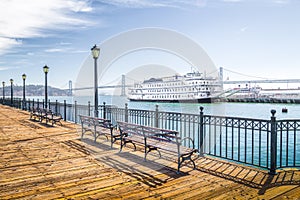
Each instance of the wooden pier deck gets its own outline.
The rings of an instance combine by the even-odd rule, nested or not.
[[[206,157],[196,159],[197,169],[193,170],[188,164],[182,167],[183,174],[176,174],[176,163],[171,159],[160,159],[152,154],[146,163],[143,159],[143,153],[139,151],[134,151],[130,148],[126,148],[120,154],[117,144],[112,150],[105,138],[99,138],[95,144],[92,138],[88,137],[80,141],[80,126],[63,121],[63,126],[48,126],[42,123],[29,120],[29,113],[27,112],[0,105],[0,199],[300,199],[300,171],[294,170],[280,171],[276,176],[271,176],[265,171]]]

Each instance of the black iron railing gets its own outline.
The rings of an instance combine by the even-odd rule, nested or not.
[[[124,108],[104,104],[99,107],[99,117],[110,119],[115,125],[117,121],[121,121],[179,131],[182,137],[192,137],[201,155],[208,155],[217,157],[262,168],[268,169],[270,173],[274,174],[278,168],[293,167],[300,168],[300,119],[288,120],[276,120],[275,114],[276,110],[272,110],[270,119],[266,120],[260,119],[205,115],[202,106],[198,114],[194,114],[159,111],[158,105],[152,110],[129,109],[126,103]],[[67,104],[65,100],[63,103],[49,101],[49,107],[51,110],[61,114],[65,120],[79,123],[78,115],[85,115],[89,116],[93,115],[94,106],[89,105],[78,105],[76,101],[72,104]],[[15,98],[12,105],[10,99],[0,100],[4,104],[21,109],[23,108],[23,100]],[[44,101],[27,100],[25,110],[34,107],[44,108]],[[189,146],[190,144],[184,142],[184,145]]]
[[[208,115],[204,115],[202,106],[199,115],[191,114],[158,111],[158,105],[154,111],[132,109],[128,109],[126,104],[125,109],[115,107],[111,107],[106,110],[106,117],[110,119],[114,122],[119,120],[134,123],[179,131],[182,137],[190,137],[194,139],[201,155],[210,155],[233,161],[267,169],[274,174],[278,168],[291,167],[300,167],[300,119],[296,120],[276,120],[275,114],[276,110],[271,110],[271,116],[269,120]]]

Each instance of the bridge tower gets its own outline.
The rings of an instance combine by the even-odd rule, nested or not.
[[[125,84],[125,76],[123,73],[122,78],[121,86],[122,84],[121,91],[121,96],[126,96],[125,89],[126,85]]]
[[[69,86],[68,95],[71,96],[72,96],[72,82],[73,81],[69,80]]]
[[[223,67],[220,67],[219,72],[219,79],[221,86],[222,90],[223,88],[223,79],[224,81],[223,76]]]

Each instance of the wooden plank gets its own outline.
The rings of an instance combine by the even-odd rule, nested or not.
[[[49,126],[29,120],[29,113],[0,105],[0,199],[11,199],[15,198],[28,199],[86,199],[90,198],[99,199],[222,199],[281,199],[285,198],[294,199],[300,198],[300,170],[280,170],[276,176],[270,176],[266,171],[208,157],[196,158],[197,169],[192,171],[191,164],[184,163],[181,174],[176,174],[177,162],[167,152],[163,152],[163,159],[159,158],[157,152],[153,151],[147,157],[147,161],[144,161],[143,148],[137,148],[136,152],[129,146],[120,154],[118,145],[110,149],[110,142],[101,137],[95,142],[88,136],[80,141],[81,131],[80,126],[66,122],[62,126]]]

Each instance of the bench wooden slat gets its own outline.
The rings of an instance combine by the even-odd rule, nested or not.
[[[31,110],[30,115],[30,119],[38,120],[39,122],[43,122],[45,119],[46,125],[49,122],[53,123],[52,124],[52,126],[57,123],[61,123],[59,124],[62,125],[61,120],[63,119],[61,114],[59,113],[53,113],[50,109],[34,108],[33,107],[29,110]]]
[[[157,128],[124,122],[118,121],[118,126],[120,130],[122,139],[121,140],[121,144],[120,151],[122,151],[123,146],[127,143],[132,143],[136,149],[135,143],[143,145],[145,149],[145,160],[148,153],[153,150],[157,150],[161,156],[161,154],[159,150],[163,150],[177,155],[178,161],[178,167],[177,172],[179,172],[182,162],[186,160],[190,160],[193,164],[195,169],[195,164],[191,157],[198,150],[194,148],[194,142],[191,138],[187,138],[181,139],[179,136],[179,132],[173,130],[169,130]],[[182,146],[181,142],[186,139],[188,139],[192,142],[193,148]]]
[[[82,133],[81,138],[83,138],[84,134],[87,132],[91,132],[94,138],[95,143],[97,139],[97,138],[102,135],[106,137],[108,139],[110,136],[111,140],[111,149],[112,147],[114,142],[118,140],[120,140],[121,136],[114,131],[114,128],[110,120],[106,119],[93,117],[89,116],[79,115],[80,121],[81,121]]]

